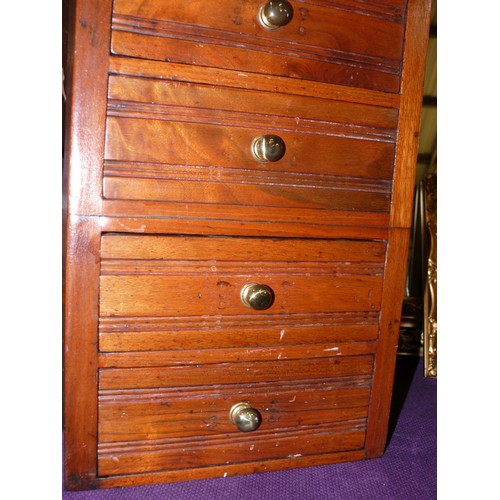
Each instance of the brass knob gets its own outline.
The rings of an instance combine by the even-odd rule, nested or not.
[[[293,19],[293,7],[287,0],[270,0],[264,5],[260,6],[258,18],[263,27],[270,30],[276,29],[286,25]]]
[[[274,292],[269,286],[252,282],[244,286],[241,291],[241,302],[247,307],[257,310],[264,310],[270,308],[274,301]]]
[[[276,135],[263,135],[255,138],[252,143],[251,150],[255,159],[262,162],[274,162],[279,160],[285,155],[285,144],[282,138]]]
[[[229,412],[230,421],[242,432],[248,432],[255,431],[260,426],[262,419],[260,413],[255,409],[251,407],[249,403],[243,402],[234,405]]]

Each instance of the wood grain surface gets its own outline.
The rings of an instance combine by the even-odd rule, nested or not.
[[[110,76],[103,191],[105,198],[166,201],[198,203],[315,208],[380,212],[389,212],[392,175],[396,137],[397,109],[311,98],[266,92],[139,78]],[[277,162],[259,162],[252,155],[251,148],[254,138],[265,134],[279,135],[286,143],[285,157]]]
[[[287,26],[271,31],[263,28],[258,21],[258,12],[262,2],[258,0],[246,1],[212,1],[209,8],[200,0],[178,4],[135,0],[114,2],[112,50],[114,54],[212,67],[218,67],[361,87],[398,93],[399,87],[404,28],[402,21],[404,14],[404,0],[391,5],[380,2],[369,6],[355,2],[344,2],[342,6],[331,2],[296,2],[292,21]]]
[[[67,73],[68,87],[64,181],[65,202],[64,391],[65,486],[71,490],[124,486],[242,474],[363,459],[383,454],[386,438],[411,219],[413,183],[430,8],[429,0],[290,0],[295,12],[291,24],[270,32],[257,19],[262,0],[171,1],[145,0],[74,0],[70,14]],[[278,162],[257,162],[250,149],[255,136],[276,134],[285,141],[286,153]],[[248,402],[260,412],[263,424],[254,432],[242,433],[229,420],[229,409],[238,402]],[[275,291],[271,308],[259,311],[243,306],[240,289],[251,282],[266,284]]]
[[[332,312],[375,311],[380,308],[384,255],[384,244],[380,242],[345,242],[227,238],[150,237],[134,238],[135,248],[127,248],[129,237],[109,235],[105,237],[100,283],[100,316],[147,316],[155,317],[176,316],[180,317],[248,314],[261,312],[247,308],[241,302],[240,291],[248,282],[264,283],[273,289],[275,297],[274,303],[268,311],[272,314],[326,313]],[[106,244],[120,248],[107,259]],[[124,258],[124,254],[135,258]],[[154,260],[147,256],[158,256]],[[145,247],[145,254],[140,253]]]

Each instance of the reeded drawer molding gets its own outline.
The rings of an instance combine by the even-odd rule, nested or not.
[[[155,202],[134,200],[103,200],[102,207],[103,215],[99,217],[98,222],[102,232],[111,232],[135,234],[187,234],[196,235],[203,234],[210,235],[231,234],[236,236],[318,238],[377,239],[386,240],[389,233],[388,227],[390,215],[386,213],[362,212],[270,207],[265,210],[251,206],[217,205]]]
[[[215,348],[200,347],[199,349],[186,349],[151,351],[119,352],[101,353],[99,357],[99,368],[130,368],[190,365],[212,363],[279,360],[310,358],[322,358],[336,356],[353,356],[365,354],[374,354],[376,346],[374,342],[352,341],[354,342],[341,343],[331,342],[320,345],[316,344],[312,345],[305,344],[301,345],[260,346],[226,348],[221,347]]]
[[[386,4],[380,2],[369,6],[359,2],[310,2],[292,1],[295,14],[290,24],[274,32],[263,29],[257,22],[257,13],[262,1],[255,0],[244,4],[236,2],[213,2],[211,12],[190,2],[189,8],[173,8],[167,4],[159,7],[147,2],[115,2],[113,20],[112,53],[150,59],[165,60],[205,66],[214,66],[342,84],[398,92],[403,42],[402,16],[404,16],[405,2]],[[225,58],[218,57],[222,50]]]
[[[114,260],[110,259],[102,262],[101,269],[101,276],[131,275],[139,275],[151,276],[155,275],[168,276],[192,276],[210,274],[215,272],[230,276],[252,275],[257,276],[283,275],[288,276],[382,276],[384,268],[384,263],[358,263],[328,262],[324,263],[301,261],[296,263],[259,261],[247,262],[220,262],[214,267],[214,261],[207,261],[199,260],[194,263],[190,260],[157,261],[134,259],[126,259]],[[231,286],[228,282],[218,281],[216,286]],[[288,285],[292,285],[291,281]]]
[[[275,93],[285,93],[291,95],[321,98],[345,102],[398,108],[400,103],[400,95],[365,89],[312,81],[294,79],[276,76],[272,78],[266,75],[219,68],[207,68],[163,61],[145,60],[116,56],[111,56],[109,62],[109,75],[115,75],[137,77],[167,81],[204,84],[210,86],[214,85],[225,87]]]
[[[160,78],[135,78],[110,74],[108,86],[108,115],[113,116],[148,118],[175,121],[193,122],[250,127],[274,126],[281,130],[329,135],[395,142],[398,111],[394,107],[366,104],[336,100],[331,96],[326,102],[324,98],[299,96],[273,91],[269,92],[223,86],[201,84],[193,82],[171,81]],[[189,76],[189,68],[185,70]]]
[[[124,368],[108,368],[100,370],[99,379],[99,385],[101,389],[152,388],[156,387],[177,386],[209,385],[229,383],[240,383],[295,380],[300,377],[303,381],[312,378],[318,379],[334,376],[348,376],[371,373],[373,366],[373,356],[367,355],[354,356],[321,358],[313,358],[298,360],[253,361],[234,363],[216,363],[205,366],[201,365],[182,365],[170,367]]]
[[[396,109],[330,100],[319,99],[222,87],[111,75],[109,82],[103,189],[104,198],[111,200],[141,200],[203,204],[229,204],[238,206],[308,208],[389,213],[390,206],[398,114]],[[251,146],[255,138],[266,133],[278,134],[286,144],[285,156],[278,162],[259,162],[252,156]]]
[[[202,392],[206,396],[219,395],[222,399],[231,393],[235,398],[240,396],[251,387],[255,394],[269,395],[276,391],[276,382],[261,382],[257,384],[225,384],[215,387],[199,386],[185,387],[181,389],[177,387],[146,389],[148,388],[130,389],[111,389],[99,390],[98,395],[100,404],[111,406],[132,403],[144,404],[149,403],[161,404],[172,398],[179,401],[192,401],[192,395]],[[316,398],[322,399],[317,391],[336,391],[336,401],[343,400],[348,407],[355,393],[357,398],[364,398],[362,403],[358,403],[354,406],[363,406],[369,396],[369,391],[372,379],[371,374],[328,378],[323,378],[319,381],[289,380],[279,384],[281,398],[295,404],[297,395],[305,401]],[[168,404],[163,406],[168,408]]]
[[[246,307],[241,302],[240,292],[247,283],[255,281],[266,284],[274,290],[275,300],[267,314],[308,314],[357,311],[378,311],[380,307],[386,246],[384,242],[328,240],[306,240],[222,237],[218,238],[191,237],[104,235],[102,239],[100,289],[100,317],[129,316],[157,317],[178,316],[250,315],[260,313]]]
[[[198,380],[200,385],[180,383],[184,379],[174,367],[164,368],[167,382],[173,386],[148,388],[148,383],[142,376],[136,377],[133,370],[126,370],[122,386],[127,384],[126,380],[141,380],[141,388],[111,388],[107,385],[109,369],[100,369],[99,413],[99,470],[102,475],[121,473],[148,472],[156,470],[173,470],[194,465],[203,467],[226,463],[235,463],[273,458],[285,458],[361,448],[364,440],[370,393],[372,356],[353,356],[340,359],[273,360],[254,363],[251,371],[244,362],[218,364],[204,363],[202,367],[192,366],[177,367],[192,372],[204,372],[204,376],[189,376],[190,381]],[[248,400],[262,413],[262,426],[249,435],[240,434],[228,419],[228,410],[238,400]],[[226,372],[223,383],[215,382],[222,370]],[[240,454],[245,448],[252,453]]]
[[[379,332],[379,311],[374,311],[304,314],[282,314],[243,315],[235,316],[225,315],[194,317],[189,316],[161,317],[101,317],[99,321],[99,348],[101,352],[115,352],[168,350],[192,348],[196,347],[200,349],[242,347],[301,345],[306,353],[308,344],[329,344],[327,348],[338,348],[338,353],[343,352],[339,346],[331,346],[336,342],[359,342],[377,340]]]
[[[277,132],[289,132],[330,136],[395,143],[396,137],[396,132],[395,128],[370,127],[356,124],[346,124],[330,121],[309,119],[297,116],[273,116],[262,106],[255,104],[253,112],[243,112],[231,110],[211,109],[205,109],[187,106],[181,107],[177,105],[147,104],[113,100],[109,99],[108,104],[108,116],[113,117],[158,120],[172,122],[193,123],[228,127],[273,129]]]
[[[105,160],[104,165],[104,177],[121,177],[140,182],[140,179],[153,179],[171,181],[215,182],[241,184],[268,184],[282,187],[299,188],[311,188],[319,190],[342,190],[374,192],[390,195],[391,189],[391,182],[386,180],[369,179],[321,174],[286,172],[274,173],[267,170],[259,170],[219,168],[215,171],[210,167],[196,165],[192,166],[139,162],[124,162],[113,160]]]
[[[206,467],[223,464],[234,464],[278,458],[291,458],[350,450],[358,450],[363,447],[366,429],[366,419],[361,419],[335,424],[305,426],[298,430],[264,433],[259,438],[246,436],[230,439],[224,438],[207,438],[202,440],[198,437],[189,443],[183,440],[176,444],[171,441],[147,443],[142,447],[136,445],[132,446],[101,445],[98,450],[98,473],[102,476],[118,474],[124,474]]]

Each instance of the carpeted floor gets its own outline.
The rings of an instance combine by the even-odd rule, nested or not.
[[[149,486],[110,489],[95,491],[71,492],[63,491],[63,500],[227,500],[274,500],[278,499],[307,500],[429,500],[437,498],[436,463],[436,402],[437,380],[423,378],[422,359],[408,356],[399,356],[397,364],[388,445],[384,457],[373,460],[233,477]]]

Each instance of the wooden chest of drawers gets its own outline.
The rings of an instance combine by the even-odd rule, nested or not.
[[[413,184],[430,7],[428,0],[378,0],[370,4],[356,0],[217,0],[212,2],[160,0],[77,0],[73,8],[73,35],[69,52],[68,124],[65,163],[67,210],[65,266],[65,468],[67,489],[98,488],[231,475],[378,457],[385,445],[411,218]]]

